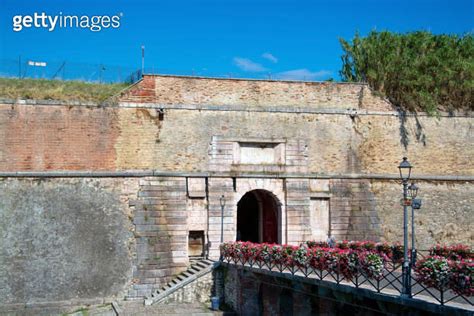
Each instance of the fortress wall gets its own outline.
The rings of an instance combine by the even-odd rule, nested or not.
[[[220,197],[224,192],[227,200],[224,216],[224,238],[229,241],[235,238],[237,202],[246,191],[257,188],[266,188],[280,197],[284,219],[282,233],[286,243],[296,244],[308,239],[310,188],[307,179],[271,179],[237,178],[234,191],[232,178],[209,177],[209,199],[187,196],[187,179],[183,177],[89,178],[0,178],[0,228],[4,236],[0,242],[0,280],[5,286],[0,289],[0,312],[13,307],[21,308],[28,301],[31,305],[69,300],[82,303],[102,302],[118,297],[143,297],[164,284],[187,266],[187,233],[192,224],[191,212],[198,210],[205,213],[209,204],[209,226],[207,233],[211,242],[210,255],[217,259],[220,234]],[[331,229],[337,239],[370,239],[402,243],[402,227],[401,186],[398,181],[333,179],[329,182]],[[474,193],[471,182],[453,181],[419,181],[420,190],[419,195],[423,200],[422,209],[416,212],[417,247],[424,250],[437,243],[463,243],[474,246],[472,209]],[[191,200],[199,203],[190,205]]]
[[[221,111],[182,109],[165,109],[161,116],[154,108],[89,108],[81,106],[17,105],[2,104],[0,111],[0,171],[108,170],[153,170],[180,172],[205,172],[210,170],[210,146],[213,136],[219,136],[236,141],[248,139],[258,140],[281,139],[290,146],[291,141],[305,144],[306,169],[290,168],[279,168],[277,172],[290,172],[301,171],[322,174],[379,173],[396,174],[398,164],[402,156],[407,155],[415,167],[414,173],[418,175],[474,175],[474,150],[472,126],[474,120],[469,117],[409,117],[402,124],[398,117],[393,115],[362,114],[357,116],[346,114],[253,112],[249,111]],[[401,141],[401,130],[405,131],[408,141],[406,150]],[[249,171],[243,167],[233,166],[232,172]]]
[[[224,216],[225,240],[234,239],[235,233],[236,203],[246,191],[261,188],[277,194],[285,207],[286,242],[297,243],[311,237],[310,221],[314,198],[329,199],[332,232],[339,239],[378,239],[393,242],[402,240],[401,184],[396,181],[379,179],[381,175],[397,176],[397,168],[402,156],[407,155],[414,166],[414,176],[451,177],[451,181],[418,181],[423,205],[416,218],[418,247],[425,249],[438,242],[474,243],[472,208],[474,204],[472,180],[474,169],[473,118],[468,116],[438,117],[412,116],[401,119],[396,112],[387,112],[386,102],[372,95],[365,85],[229,80],[148,76],[129,91],[117,106],[52,105],[47,102],[0,103],[0,174],[0,228],[5,237],[0,241],[0,282],[7,285],[0,290],[0,305],[67,300],[77,297],[81,302],[117,296],[139,297],[150,293],[187,266],[187,230],[207,230],[211,256],[217,257],[220,237],[220,197],[224,192],[228,199]],[[280,142],[285,144],[282,154],[285,163],[265,164],[233,164],[235,145],[240,142]],[[11,178],[4,174],[22,171],[56,172],[61,171],[91,172],[88,176],[68,177]],[[155,176],[94,177],[94,172],[156,171]],[[191,190],[183,173],[199,176]],[[195,214],[209,214],[206,223]],[[208,173],[209,179],[205,181],[199,173]],[[454,179],[462,175],[468,180]]]
[[[421,210],[415,210],[416,240],[418,248],[425,250],[438,243],[452,244],[463,243],[474,247],[474,220],[473,216],[474,196],[474,187],[471,182],[462,182],[416,181],[420,189],[418,195],[423,204]],[[403,210],[399,203],[402,197],[401,184],[397,181],[382,181],[372,180],[370,189],[374,196],[381,225],[381,239],[388,242],[397,241],[403,241]]]
[[[96,178],[85,177],[75,178],[59,178],[0,178],[0,230],[2,234],[0,241],[0,280],[4,286],[0,287],[0,313],[25,308],[25,303],[32,307],[83,304],[100,304],[125,297],[136,298],[150,295],[152,290],[159,288],[171,280],[172,276],[186,269],[188,262],[188,234],[187,219],[191,208],[186,206],[186,177]]]
[[[364,173],[394,173],[394,167],[398,165],[401,156],[406,155],[414,167],[413,172],[417,175],[474,175],[474,132],[473,127],[474,119],[470,117],[429,117],[425,116],[409,117],[402,123],[399,117],[369,116],[360,116],[354,120],[352,136],[356,138],[356,155],[359,159],[359,169]],[[402,144],[403,133],[406,133],[407,145],[406,149]]]
[[[53,179],[25,178],[1,178],[0,183],[0,268],[0,313],[9,307],[24,308],[27,303],[32,306],[36,304],[45,304],[70,300],[74,302],[100,304],[105,300],[124,296],[132,280],[132,265],[137,252],[133,232],[134,228],[129,219],[132,215],[127,201],[137,195],[137,182],[132,179],[57,178]]]
[[[389,180],[343,179],[331,180],[330,190],[331,194],[331,232],[339,240],[374,240],[403,243],[403,207],[401,206],[402,188],[400,181]],[[462,181],[423,181],[417,180],[416,182],[419,187],[418,198],[422,199],[422,208],[415,211],[416,244],[419,249],[426,250],[437,244],[449,244],[462,243],[474,247],[474,219],[472,215],[474,203],[474,189],[472,182]],[[409,220],[409,234],[411,237],[411,220]],[[411,211],[409,207],[409,216],[411,219]]]
[[[278,108],[288,106],[314,108],[367,109],[387,111],[392,109],[392,105],[380,98],[373,96],[369,88],[362,84],[327,82],[309,82],[287,81],[223,79],[169,76],[149,76],[145,75],[143,80],[122,95],[119,100],[124,103],[152,103],[165,105],[175,104],[210,105],[225,106],[234,105],[246,108],[256,108],[267,107]]]

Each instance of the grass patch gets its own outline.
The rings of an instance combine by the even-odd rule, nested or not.
[[[123,83],[102,84],[77,81],[47,80],[48,79],[24,79],[0,78],[0,98],[23,99],[54,100],[71,101],[81,101],[102,102],[117,93],[126,88],[129,84]]]
[[[82,314],[80,315],[85,316],[89,316],[89,309],[86,307],[81,307],[77,309],[70,313],[62,314],[62,316],[66,316]]]

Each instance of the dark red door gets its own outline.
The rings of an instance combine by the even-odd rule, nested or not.
[[[266,195],[264,199],[262,216],[263,227],[262,238],[262,242],[271,243],[278,243],[278,221],[277,206],[275,202],[271,196]]]

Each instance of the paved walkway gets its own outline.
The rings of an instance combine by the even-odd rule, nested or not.
[[[195,316],[206,316],[227,315],[231,315],[220,311],[213,311],[207,306],[197,303],[184,303],[162,304],[156,304],[149,306],[144,306],[143,301],[141,300],[139,301],[124,301],[119,303],[121,309],[120,316],[124,315],[128,316],[155,315],[172,315]]]
[[[115,307],[109,304],[100,306],[92,306],[86,309],[81,309],[66,315],[71,316],[81,316],[85,315],[92,316],[152,316],[160,315],[167,316],[165,315],[200,316],[235,315],[234,313],[230,313],[219,311],[213,311],[207,306],[197,303],[183,303],[161,304],[156,304],[149,306],[144,306],[142,299],[138,301],[121,301],[116,303]]]

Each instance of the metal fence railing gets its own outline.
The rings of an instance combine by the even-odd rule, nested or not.
[[[378,293],[383,293],[393,295],[402,295],[402,258],[392,258],[385,260],[381,272],[376,275],[371,275],[367,268],[360,264],[353,265],[349,268],[347,262],[339,261],[327,264],[323,267],[320,262],[312,262],[310,258],[303,264],[296,262],[292,259],[276,259],[259,255],[253,256],[231,255],[222,250],[220,260],[224,263],[277,272],[317,279],[323,281],[333,282],[338,284],[345,285],[372,290]],[[460,304],[466,304],[467,307],[472,309],[474,305],[474,298],[471,296],[457,294],[447,286],[443,286],[436,288],[427,286],[422,282],[418,281],[414,272],[412,270],[411,275],[411,286],[412,298],[420,299],[432,302],[436,302],[443,305],[453,302]],[[421,259],[425,257],[425,252],[418,252],[418,258]]]
[[[51,79],[52,80],[79,80],[88,82],[109,83],[116,83],[120,82],[133,83],[140,79],[142,75],[142,71],[140,66],[135,67],[127,66],[114,65],[106,63],[90,63],[78,62],[67,60],[44,60],[40,58],[31,58],[23,56],[13,59],[0,59],[0,77],[19,78]],[[249,72],[236,70],[227,72],[203,68],[196,69],[168,68],[160,66],[147,65],[143,70],[144,74],[155,74],[185,76],[219,78],[273,80],[306,81],[332,81],[333,79],[315,75],[315,73],[273,72],[268,71],[256,72]]]
[[[101,63],[85,63],[66,61],[53,61],[23,58],[19,57],[17,60],[11,59],[0,59],[0,77],[18,78],[22,79],[27,78],[58,80],[77,80],[89,82],[106,83],[133,83],[137,81],[141,78],[141,71],[133,67],[112,65]]]

